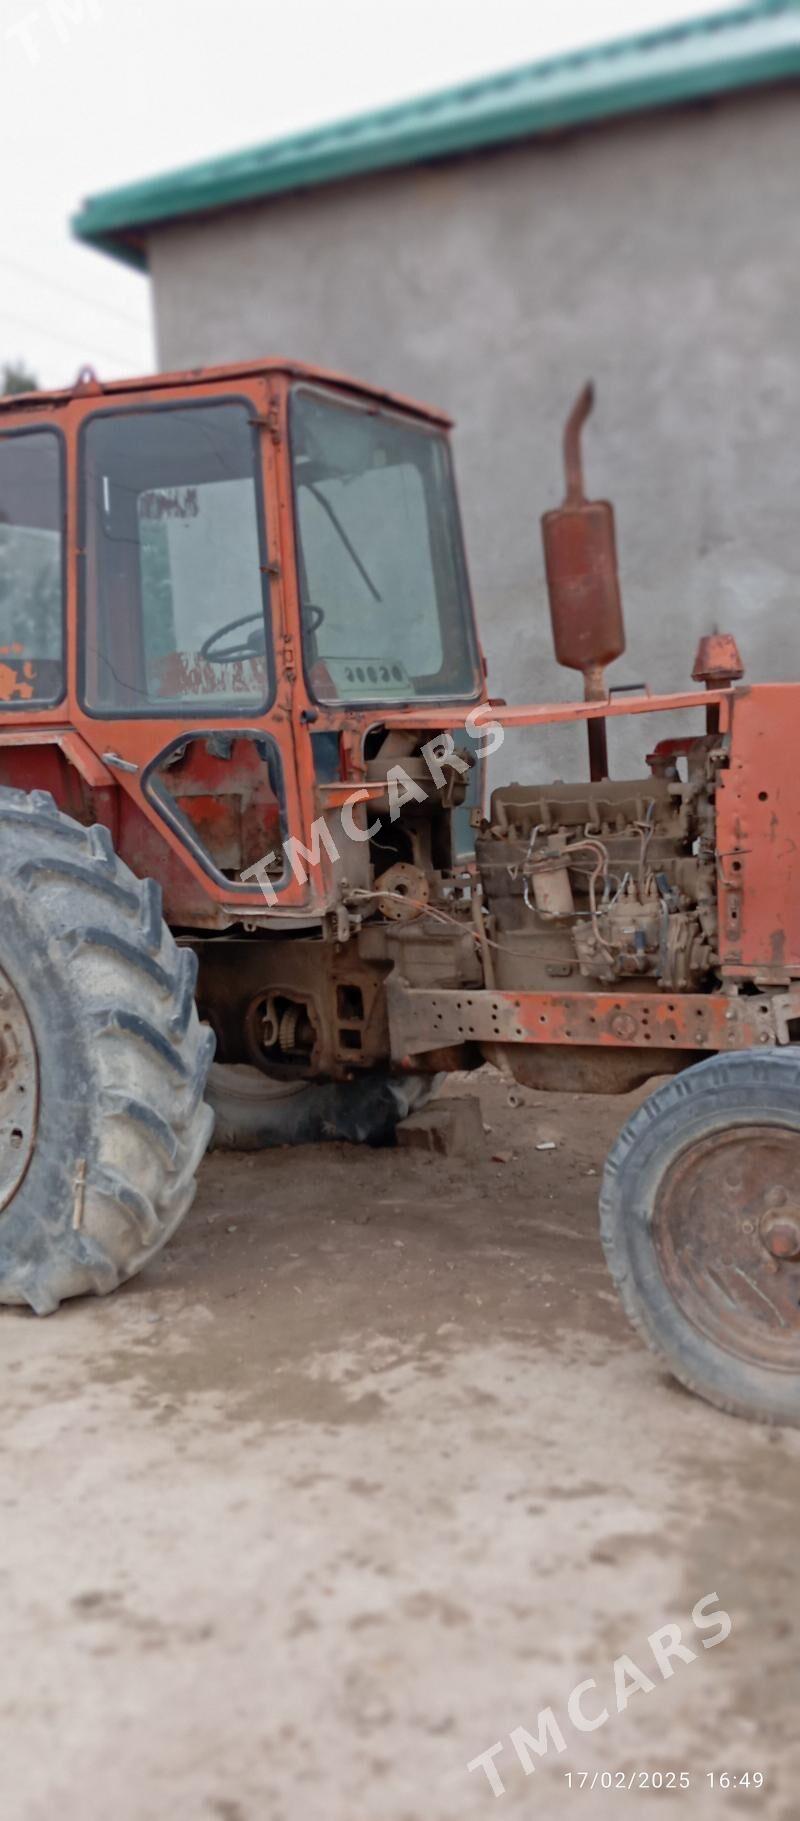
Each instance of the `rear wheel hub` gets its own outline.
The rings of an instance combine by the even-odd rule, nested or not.
[[[653,1217],[653,1236],[664,1277],[678,1305],[700,1333],[734,1354],[759,1366],[796,1371],[800,1330],[800,1134],[776,1125],[755,1124],[710,1134],[684,1151],[665,1175],[656,1198]]]
[[[0,969],[0,1210],[6,1207],[17,1191],[28,1168],[35,1144],[38,1113],[38,1061],[35,1042],[23,1003],[8,977]]]

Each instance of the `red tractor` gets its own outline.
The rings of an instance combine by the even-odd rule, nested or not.
[[[566,430],[567,500],[542,522],[557,656],[585,676],[584,701],[512,708],[489,700],[467,576],[445,418],[440,413],[327,373],[272,361],[107,385],[86,374],[73,390],[0,401],[0,1300],[47,1313],[72,1294],[109,1291],[152,1258],[188,1209],[216,1110],[218,1143],[255,1146],[325,1137],[383,1142],[444,1073],[491,1063],[531,1087],[620,1092],[668,1075],[627,1123],[608,1161],[601,1197],[602,1239],[628,1314],[677,1376],[723,1407],[775,1421],[800,1422],[800,792],[790,761],[800,709],[798,684],[745,687],[732,639],[702,640],[691,689],[671,695],[608,692],[603,669],[624,648],[611,507],[583,499],[579,434],[591,395],[579,399]],[[482,788],[486,761],[510,728],[587,723],[590,778]],[[606,722],[644,714],[668,717],[635,778],[608,779]],[[670,715],[689,710],[693,731],[670,734]]]

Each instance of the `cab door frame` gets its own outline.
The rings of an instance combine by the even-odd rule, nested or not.
[[[274,882],[278,903],[269,909],[258,883],[241,886],[211,874],[164,816],[146,788],[147,774],[158,757],[183,737],[259,732],[271,739],[282,775],[286,835],[309,827],[314,808],[298,777],[293,725],[294,683],[293,641],[287,626],[279,521],[277,449],[271,428],[275,421],[272,382],[266,374],[197,384],[159,387],[157,392],[127,390],[122,398],[105,395],[71,401],[66,410],[71,455],[69,521],[75,529],[68,568],[68,711],[72,724],[97,757],[112,772],[120,788],[161,835],[196,883],[200,884],[215,908],[231,913],[229,919],[282,922],[290,915],[318,920],[324,906],[314,877],[303,883],[286,867],[283,882]],[[261,567],[266,576],[265,615],[273,660],[274,686],[270,703],[262,712],[243,711],[240,715],[214,714],[213,707],[195,715],[186,706],[174,714],[101,714],[89,709],[82,698],[81,653],[87,553],[79,532],[86,509],[85,490],[81,473],[82,433],[89,418],[236,400],[251,407],[258,438],[257,478],[260,483],[265,547]]]

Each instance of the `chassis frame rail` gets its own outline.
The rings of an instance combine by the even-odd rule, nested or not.
[[[434,990],[410,987],[395,979],[386,986],[392,1055],[401,1059],[457,1044],[584,1044],[618,1048],[647,1046],[720,1052],[789,1043],[789,1020],[800,1019],[800,988],[764,995],[709,994],[611,993],[574,992],[561,994],[485,990]]]

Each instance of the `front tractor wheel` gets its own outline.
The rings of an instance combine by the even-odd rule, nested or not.
[[[196,1171],[208,1143],[213,1116],[202,1097],[215,1040],[198,1019],[194,1001],[196,962],[191,951],[178,948],[162,919],[158,886],[136,878],[118,858],[104,827],[85,828],[58,812],[49,795],[0,789],[0,1304],[28,1304],[37,1314],[51,1313],[64,1298],[87,1292],[106,1293],[141,1269],[168,1239],[193,1201]]]
[[[601,1194],[601,1233],[607,1260],[629,1318],[680,1382],[725,1410],[762,1421],[800,1426],[800,1058],[793,1051],[748,1052],[710,1058],[658,1089],[627,1122],[608,1157]]]

